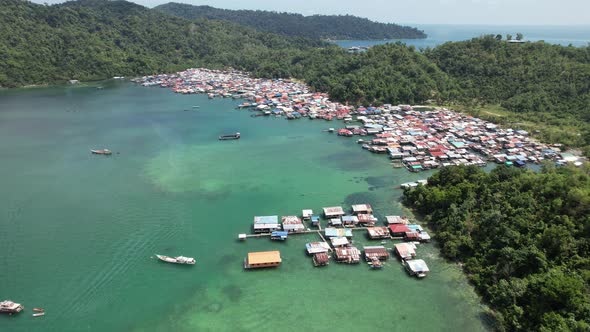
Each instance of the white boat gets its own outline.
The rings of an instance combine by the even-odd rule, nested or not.
[[[160,260],[164,262],[170,263],[181,264],[190,265],[194,265],[196,262],[194,258],[181,256],[173,257],[166,256],[162,255],[157,255],[156,253],[156,257]]]
[[[15,313],[21,312],[24,308],[24,306],[18,303],[9,300],[5,300],[5,301],[0,302],[0,312],[5,312],[10,314]]]
[[[34,317],[44,316],[45,314],[45,312],[40,312],[32,314],[33,318]]]
[[[111,155],[112,153],[113,152],[107,149],[92,149],[91,152],[92,154],[105,155]]]

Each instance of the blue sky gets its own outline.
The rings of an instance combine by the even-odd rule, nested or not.
[[[310,0],[289,1],[263,0],[234,1],[230,0],[174,0],[180,2],[198,5],[210,5],[214,7],[232,9],[256,9],[294,12],[306,15],[317,14],[350,14],[384,22],[427,24],[466,24],[529,25],[578,25],[583,24],[590,25],[590,0]],[[171,1],[172,0],[132,0],[135,2],[150,7]],[[33,0],[39,3],[56,3],[62,1],[56,0]]]

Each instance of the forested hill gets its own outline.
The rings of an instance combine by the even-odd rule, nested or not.
[[[266,62],[274,63],[277,56],[288,49],[290,53],[324,45],[322,42],[300,38],[290,38],[257,31],[225,22],[202,20],[191,21],[171,16],[125,1],[85,0],[68,2],[58,5],[46,6],[20,0],[0,0],[0,86],[7,87],[47,83],[72,79],[87,80],[103,79],[109,77],[168,72],[199,66],[216,67],[232,66],[246,70],[257,71],[262,75],[274,75],[259,68],[267,68]]]
[[[445,168],[428,179],[428,184],[405,192],[405,202],[424,215],[436,232],[436,236],[446,257],[463,262],[466,274],[484,298],[496,311],[501,331],[590,331],[590,325],[590,169],[584,168],[547,166],[540,172],[500,166],[489,173],[475,166]]]
[[[402,38],[413,39],[426,38],[426,34],[416,28],[394,24],[373,22],[368,19],[349,15],[342,16],[338,15],[327,16],[323,15],[304,16],[299,14],[254,10],[231,10],[214,8],[209,6],[196,6],[171,2],[153,8],[166,13],[188,19],[205,18],[209,19],[230,21],[242,25],[251,27],[258,30],[290,36],[297,36],[320,39],[398,39]]]

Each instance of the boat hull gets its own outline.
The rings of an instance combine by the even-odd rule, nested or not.
[[[236,140],[241,138],[239,137],[241,137],[239,133],[235,133],[237,134],[225,135],[219,136],[219,140]]]
[[[102,155],[110,155],[113,153],[109,150],[104,149],[102,150],[91,150],[92,155],[93,154]]]
[[[183,265],[193,265],[197,262],[194,259],[190,258],[190,260],[186,261],[180,261],[176,258],[166,256],[162,255],[156,255],[156,256],[160,261],[168,263]]]

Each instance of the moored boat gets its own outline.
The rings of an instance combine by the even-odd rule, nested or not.
[[[24,306],[22,304],[16,303],[10,300],[7,300],[0,302],[0,312],[5,312],[10,314],[14,313],[18,313],[24,310]]]
[[[105,155],[111,155],[112,153],[113,152],[107,149],[94,149],[90,151],[92,154]]]
[[[161,255],[156,254],[156,256],[159,260],[164,262],[177,264],[194,265],[196,262],[194,258],[182,256],[172,257]]]
[[[44,309],[42,308],[33,308],[33,311],[38,312],[44,312]]]
[[[236,134],[225,135],[219,136],[219,140],[231,140],[240,139],[240,137],[241,137],[239,132],[234,133]]]
[[[45,314],[45,312],[40,312],[32,314],[33,317],[37,317],[44,316]]]
[[[383,267],[383,265],[381,261],[376,257],[372,257],[370,262],[369,263],[372,269],[379,269]]]

